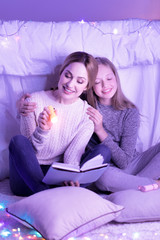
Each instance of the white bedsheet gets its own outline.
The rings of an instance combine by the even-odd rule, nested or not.
[[[104,56],[109,58],[116,66],[119,72],[123,89],[128,98],[132,100],[139,108],[141,115],[141,125],[137,142],[137,150],[142,151],[160,141],[160,83],[160,21],[150,21],[135,19],[130,20],[95,22],[62,22],[58,23],[52,22],[45,23],[41,22],[23,22],[19,21],[3,22],[0,23],[0,110],[0,134],[0,180],[8,175],[8,145],[11,137],[19,132],[19,124],[16,115],[16,101],[23,93],[36,91],[44,89],[48,89],[55,84],[55,79],[53,79],[53,71],[56,66],[61,63],[68,54],[74,51],[86,51],[96,56]]]

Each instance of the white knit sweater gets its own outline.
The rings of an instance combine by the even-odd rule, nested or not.
[[[33,93],[31,98],[27,101],[32,101],[37,103],[37,107],[34,113],[30,113],[27,117],[21,116],[20,123],[21,133],[25,136],[31,141],[34,148],[36,152],[37,157],[40,164],[49,165],[55,161],[59,161],[76,165],[79,165],[81,157],[85,150],[85,148],[94,130],[94,126],[92,121],[91,121],[86,113],[86,110],[89,106],[87,102],[80,99],[80,98],[75,102],[71,104],[62,104],[57,101],[53,91],[42,91]],[[52,127],[50,130],[42,130],[38,125],[38,117],[43,108],[48,106],[51,105],[57,110],[58,120]]]

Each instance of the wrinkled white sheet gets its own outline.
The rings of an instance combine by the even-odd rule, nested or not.
[[[23,93],[36,91],[44,89],[48,89],[54,85],[53,71],[56,66],[61,63],[68,54],[74,51],[86,51],[96,56],[104,56],[109,58],[116,66],[119,72],[123,89],[128,98],[132,100],[139,108],[141,115],[141,125],[137,142],[137,150],[142,151],[160,141],[160,44],[160,21],[151,21],[132,19],[131,20],[117,21],[91,22],[79,23],[81,22],[62,22],[58,23],[52,22],[45,23],[41,22],[23,22],[19,21],[3,22],[0,23],[0,180],[8,175],[8,145],[11,137],[19,132],[19,124],[16,115],[16,101]]]

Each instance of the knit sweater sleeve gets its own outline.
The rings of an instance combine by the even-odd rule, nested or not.
[[[138,134],[139,124],[139,113],[137,109],[136,108],[130,109],[129,109],[123,117],[121,133],[119,138],[120,138],[119,142],[114,141],[112,135],[108,134],[107,138],[101,143],[104,144],[108,146],[111,151],[112,155],[112,160],[115,165],[122,169],[126,168],[129,163],[132,159],[135,152],[135,148]]]
[[[68,163],[73,164],[79,166],[80,164],[81,157],[85,150],[86,146],[92,135],[94,131],[94,125],[92,121],[91,121],[86,113],[86,108],[87,110],[88,105],[86,105],[84,111],[85,111],[84,116],[80,124],[79,125],[77,133],[69,145],[64,154],[64,163]]]
[[[38,119],[39,113],[37,113],[35,112],[37,111],[29,113],[27,116],[21,116],[20,119],[20,128],[21,134],[27,137],[31,142],[36,152],[37,152],[43,148],[44,144],[44,143],[47,139],[47,134],[48,136],[49,131],[43,130],[38,126]],[[40,94],[40,92],[39,94],[33,94],[31,98],[26,99],[26,101],[40,102],[40,97],[38,100],[37,97],[42,95]]]

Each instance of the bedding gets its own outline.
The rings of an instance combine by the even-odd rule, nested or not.
[[[6,214],[5,210],[10,204],[20,201],[22,198],[14,196],[10,191],[8,182],[9,175],[8,152],[8,147],[11,137],[19,133],[19,120],[17,116],[16,102],[23,93],[29,93],[45,89],[49,89],[56,86],[57,82],[57,69],[66,56],[74,51],[86,51],[96,56],[104,56],[109,58],[116,66],[120,76],[122,88],[126,96],[138,106],[141,116],[141,123],[137,143],[137,151],[143,151],[160,141],[160,131],[159,133],[160,119],[159,109],[160,105],[160,83],[159,79],[160,73],[160,21],[152,21],[136,19],[130,19],[118,21],[84,22],[46,22],[48,23],[30,21],[26,22],[20,21],[0,22],[0,80],[1,84],[0,93],[0,165],[0,239],[42,239],[42,237],[37,231],[27,228]],[[87,240],[119,239],[124,240],[137,239],[156,240],[160,239],[159,217],[146,220],[155,220],[154,222],[130,223],[133,212],[132,203],[127,194],[117,193],[117,194],[109,196],[111,201],[115,204],[127,206],[115,221],[109,222],[78,237],[70,237],[70,240],[80,239]],[[147,205],[143,204],[143,215],[147,209]],[[132,195],[135,203],[138,197]],[[152,215],[157,210],[153,209],[150,213]],[[142,214],[138,219],[138,221],[142,220]],[[158,205],[157,199],[154,199]],[[132,211],[128,210],[132,207]]]

